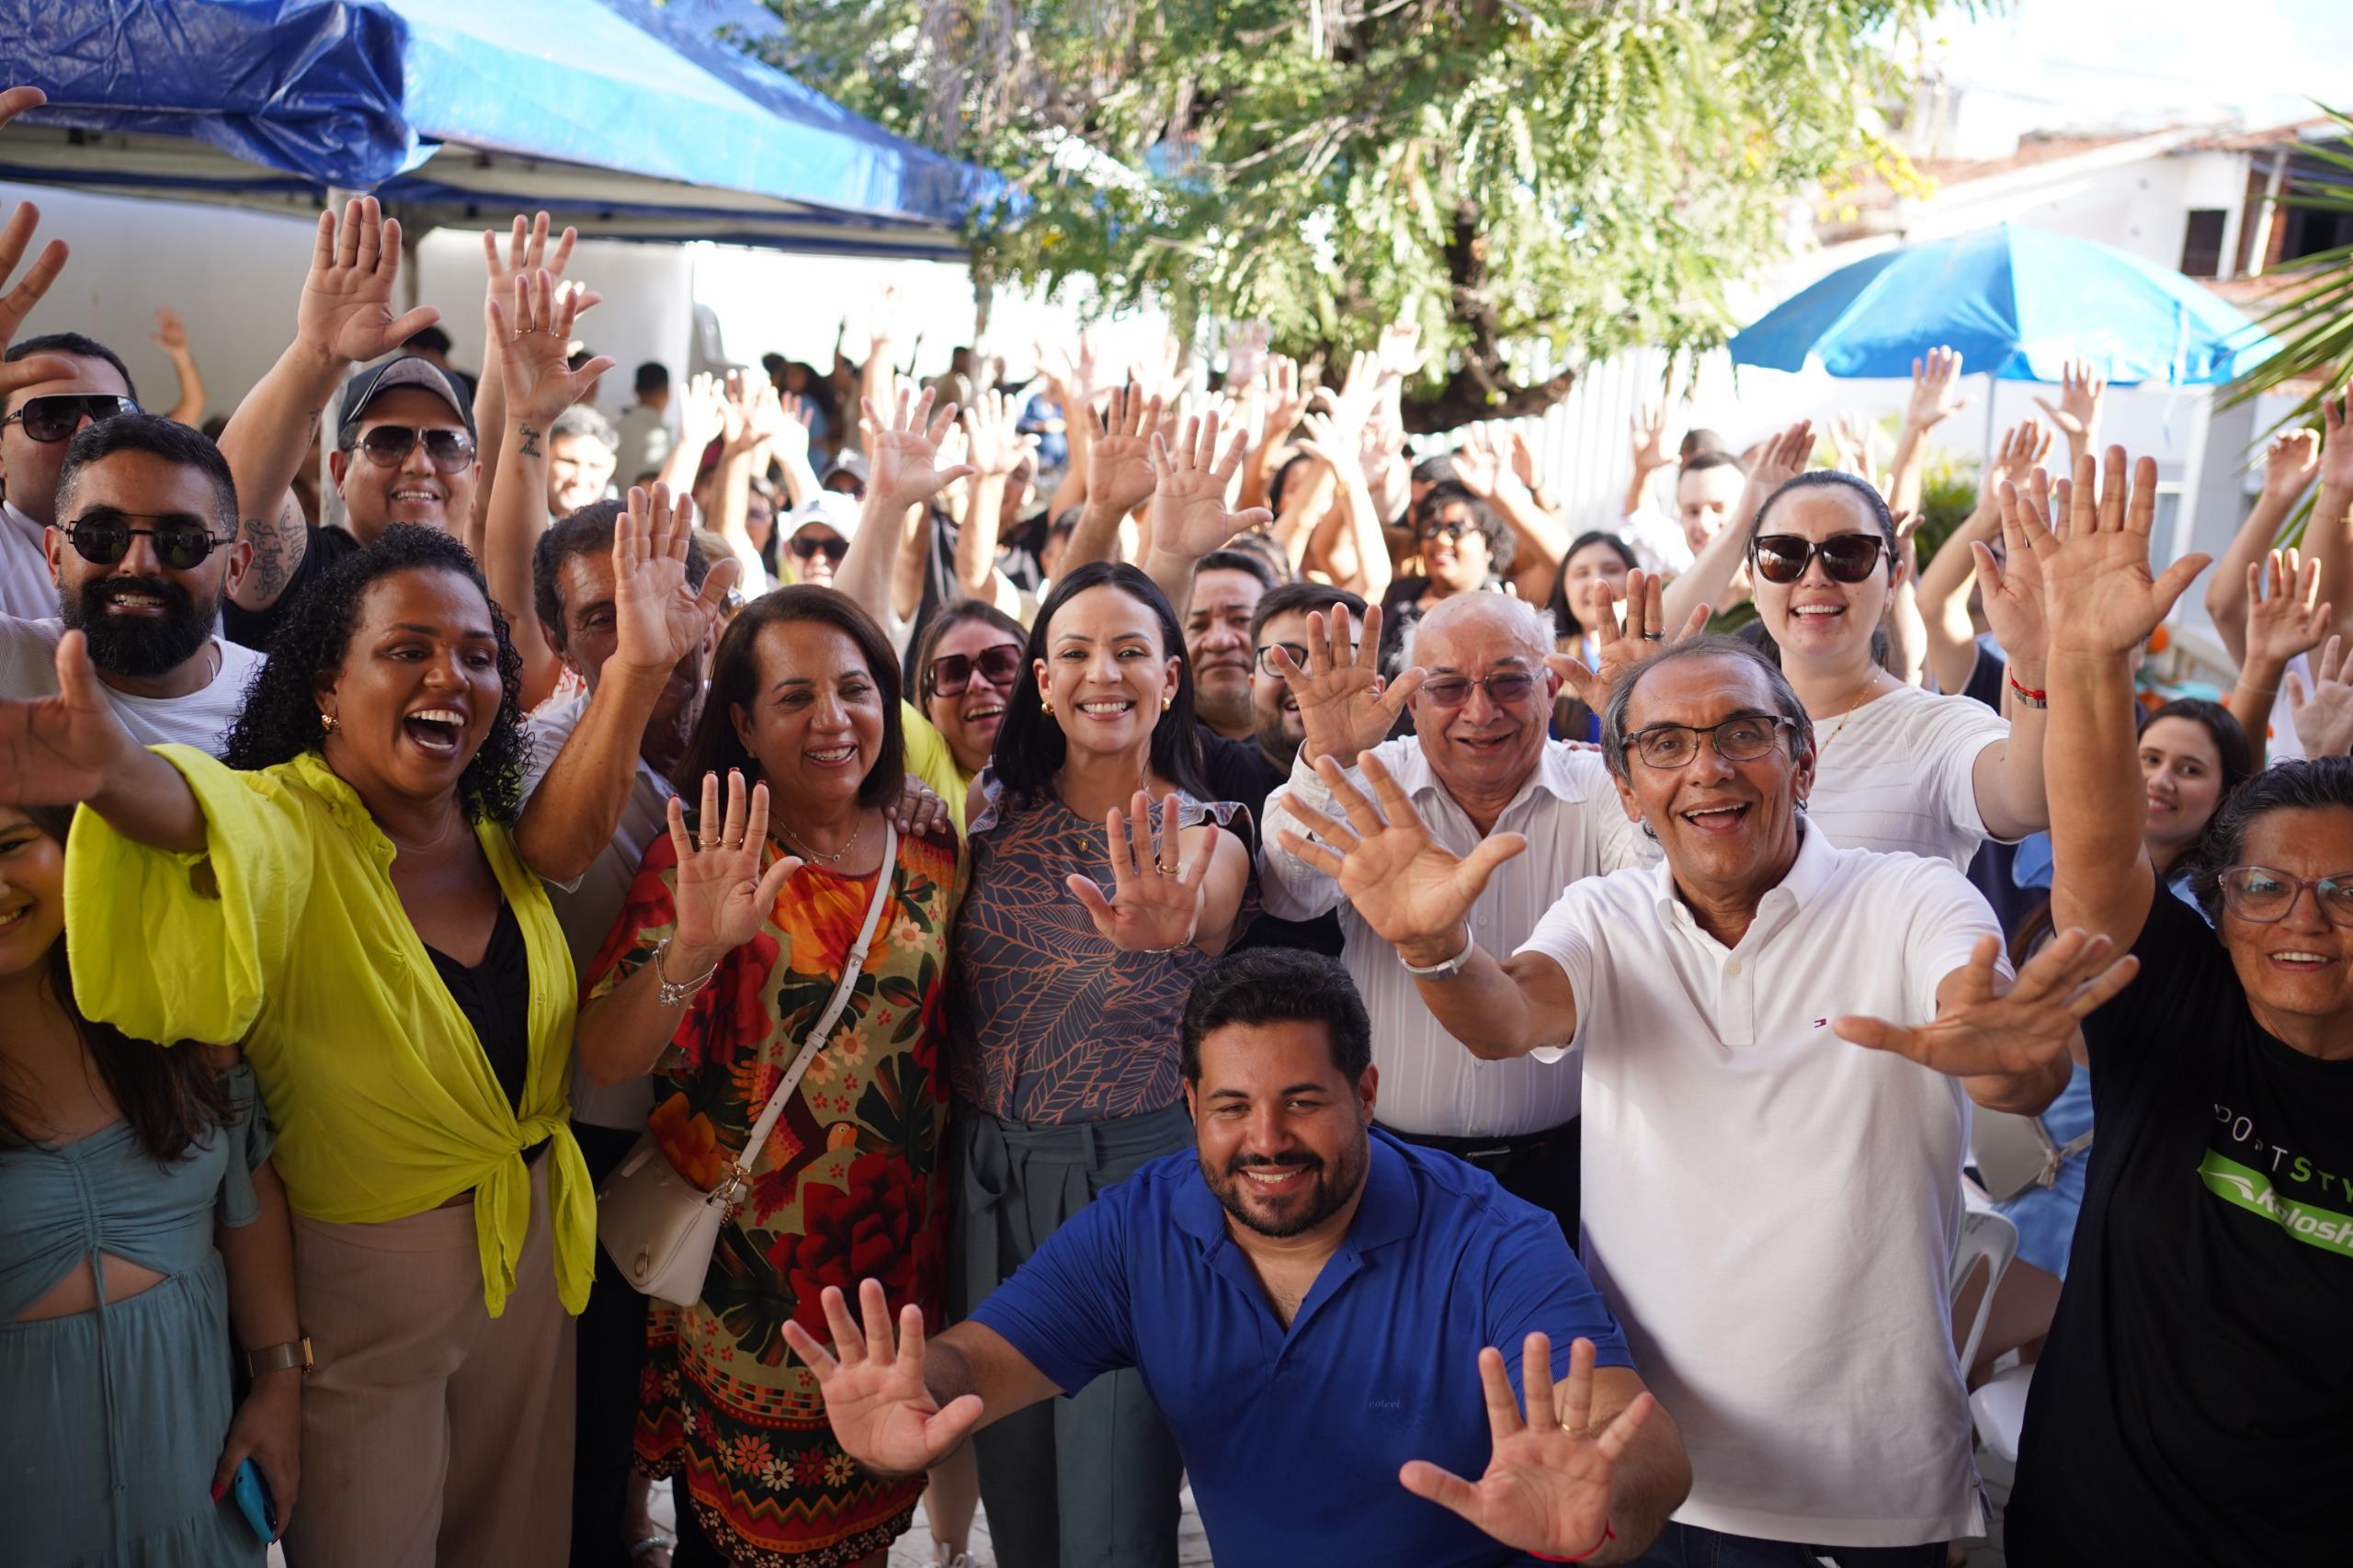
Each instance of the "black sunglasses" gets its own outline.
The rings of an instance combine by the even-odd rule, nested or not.
[[[438,427],[421,428],[402,426],[380,425],[369,428],[355,444],[375,465],[394,469],[405,463],[422,437],[429,462],[440,473],[455,473],[472,465],[477,457],[474,438],[462,431]]]
[[[798,559],[807,562],[822,551],[830,562],[837,565],[845,559],[849,546],[848,541],[838,538],[822,539],[805,534],[791,540],[790,551]]]
[[[1022,665],[1022,649],[1016,643],[1004,643],[986,648],[976,655],[951,654],[934,659],[926,673],[930,694],[946,697],[959,696],[967,690],[975,672],[992,687],[1007,687],[1017,679]]]
[[[1779,585],[1795,583],[1803,576],[1812,560],[1818,555],[1828,575],[1835,581],[1850,584],[1862,582],[1876,570],[1886,540],[1878,533],[1845,533],[1817,541],[1792,535],[1759,536],[1753,540],[1750,554],[1757,574],[1765,580]]]
[[[85,417],[94,423],[142,411],[130,397],[108,394],[65,393],[42,395],[28,399],[20,410],[7,415],[0,424],[21,422],[28,437],[46,444],[71,438]]]
[[[127,556],[133,537],[147,537],[159,562],[168,569],[188,571],[203,562],[214,551],[233,541],[229,538],[213,536],[202,524],[181,517],[126,513],[111,508],[96,508],[64,526],[62,530],[79,556],[96,565],[116,565]],[[153,528],[131,528],[129,521],[135,517],[160,524]]]

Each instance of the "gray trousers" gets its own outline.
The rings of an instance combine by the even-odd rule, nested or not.
[[[1097,1378],[1074,1397],[1045,1402],[994,1423],[974,1437],[990,1539],[999,1568],[1176,1568],[1182,1464],[1175,1442],[1135,1371],[1124,1370]],[[1033,1254],[1051,1233],[1101,1192],[1151,1159],[1193,1147],[1191,1121],[1181,1104],[1167,1110],[1100,1122],[1049,1125],[1009,1122],[960,1105],[951,1135],[958,1190],[949,1272],[951,1314],[960,1319]]]

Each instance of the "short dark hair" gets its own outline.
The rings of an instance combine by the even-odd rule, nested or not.
[[[411,353],[437,353],[447,354],[454,347],[453,341],[446,331],[438,325],[426,325],[405,338],[400,347]]]
[[[546,529],[535,543],[532,562],[534,612],[560,653],[563,650],[568,633],[560,590],[560,572],[563,562],[576,555],[610,555],[619,521],[628,508],[625,501],[608,498],[577,509]],[[699,588],[708,575],[709,561],[691,535],[688,541],[685,569],[688,584]]]
[[[618,452],[619,436],[612,424],[597,409],[585,403],[574,403],[559,415],[551,422],[547,437],[551,444],[557,438],[585,437],[595,440],[609,452]]]
[[[901,672],[887,637],[865,609],[842,592],[811,584],[779,587],[755,599],[731,621],[715,652],[703,707],[671,778],[675,789],[689,801],[699,801],[703,776],[740,768],[748,783],[761,779],[760,766],[738,736],[733,709],[754,701],[759,679],[757,644],[761,632],[772,625],[814,621],[841,631],[858,649],[881,700],[883,729],[876,760],[858,791],[858,804],[870,808],[895,803],[903,789],[905,767]]]
[[[132,401],[137,402],[135,384],[122,358],[109,347],[81,333],[69,331],[42,335],[10,344],[0,357],[0,363],[15,363],[30,357],[46,354],[104,360],[117,371]],[[0,413],[11,412],[12,393],[0,393]]]
[[[1602,745],[1606,765],[1620,780],[1629,778],[1627,725],[1631,699],[1641,681],[1657,667],[1680,660],[1698,658],[1725,658],[1753,665],[1764,674],[1780,715],[1791,721],[1790,749],[1793,757],[1813,747],[1813,731],[1811,719],[1781,668],[1758,648],[1736,638],[1715,635],[1701,635],[1669,644],[1635,664],[1618,676],[1602,711]]]
[[[198,470],[209,483],[213,500],[212,519],[217,530],[233,540],[239,528],[235,480],[216,445],[199,432],[159,415],[142,414],[119,416],[91,424],[71,437],[58,474],[56,499],[61,520],[71,506],[85,470],[121,451],[136,451],[154,455],[174,465]]]
[[[1411,479],[1415,482],[1436,483],[1454,481],[1456,477],[1452,453],[1439,453],[1425,459],[1415,465],[1411,472]]]
[[[1253,551],[1228,547],[1211,551],[1199,559],[1193,570],[1195,579],[1203,572],[1222,570],[1240,572],[1255,577],[1265,589],[1271,590],[1279,585],[1279,580],[1264,559]]]
[[[647,361],[640,364],[635,369],[633,379],[633,390],[641,395],[667,390],[670,384],[670,376],[665,365],[658,361]]]
[[[1338,960],[1302,949],[1273,948],[1246,949],[1221,956],[1193,984],[1180,1027],[1180,1068],[1186,1083],[1199,1084],[1201,1043],[1208,1035],[1228,1026],[1294,1021],[1324,1024],[1334,1066],[1350,1085],[1358,1082],[1372,1062],[1370,1019],[1359,994]]]
[[[2238,862],[2248,833],[2257,819],[2274,811],[2341,809],[2353,810],[2353,756],[2339,755],[2277,763],[2255,776],[2224,798],[2197,846],[2188,858],[2189,886],[2209,917],[2218,927],[2223,913],[2218,877]]]
[[[1281,584],[1270,589],[1261,599],[1253,615],[1250,631],[1254,650],[1266,625],[1276,617],[1296,611],[1328,611],[1335,606],[1345,606],[1360,622],[1368,605],[1360,595],[1328,584],[1302,580]]]
[[[1702,448],[1691,451],[1680,464],[1677,475],[1678,481],[1685,474],[1705,472],[1721,467],[1729,467],[1745,476],[1748,468],[1737,455],[1717,448]]]
[[[956,626],[971,622],[984,622],[1009,635],[1017,646],[1026,644],[1029,633],[1017,620],[986,601],[968,597],[936,609],[915,642],[911,666],[917,687],[916,701],[919,705],[931,698],[929,667],[937,654],[937,648],[948,631]]]
[[[252,680],[221,759],[232,768],[256,772],[321,748],[326,731],[315,698],[320,676],[344,664],[368,592],[382,579],[405,571],[438,571],[459,574],[483,594],[496,641],[503,698],[491,733],[460,776],[458,791],[469,819],[513,824],[520,811],[524,765],[529,744],[521,710],[522,661],[509,636],[506,619],[472,557],[457,539],[438,529],[398,523],[386,528],[369,548],[343,557],[291,598],[285,616],[272,634],[267,659]]]
[[[1153,579],[1139,568],[1124,562],[1088,561],[1058,578],[1032,624],[1024,654],[1025,666],[1033,669],[1048,657],[1048,641],[1056,617],[1072,597],[1097,586],[1113,586],[1145,607],[1154,616],[1164,656],[1177,660],[1177,687],[1168,709],[1160,714],[1150,738],[1149,764],[1153,773],[1194,799],[1208,799],[1195,712],[1194,687],[1182,633],[1168,599]],[[1053,779],[1064,761],[1068,744],[1058,723],[1038,700],[1012,700],[1001,722],[991,765],[1011,801],[1031,804],[1051,793]]]
[[[1731,457],[1721,436],[1711,428],[1695,426],[1687,430],[1678,446],[1678,454],[1685,471],[1694,467],[1717,465],[1699,463],[1697,460],[1704,456]],[[1733,456],[1733,463],[1745,473],[1745,466]]]
[[[1516,554],[1516,537],[1493,506],[1456,480],[1444,480],[1431,486],[1409,515],[1418,546],[1419,533],[1427,519],[1441,507],[1457,505],[1467,506],[1488,548],[1491,576],[1499,580],[1510,573]]]

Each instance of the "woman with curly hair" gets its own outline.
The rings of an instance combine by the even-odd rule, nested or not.
[[[824,1334],[821,1288],[881,1279],[895,1311],[915,1303],[938,1326],[944,1293],[947,1101],[940,1012],[949,926],[959,891],[959,848],[952,832],[898,836],[890,821],[906,773],[899,666],[882,630],[847,595],[807,584],[771,591],[739,614],[721,641],[700,716],[673,779],[682,795],[702,802],[691,830],[678,797],[587,980],[577,1042],[584,1070],[599,1084],[655,1073],[665,1095],[650,1125],[674,1166],[709,1191],[736,1165],[748,1176],[733,1221],[722,1228],[699,1301],[684,1309],[656,1304],[650,1320],[637,1456],[649,1473],[684,1476],[677,1567],[820,1568],[879,1562],[909,1522],[923,1480],[868,1473],[835,1444],[809,1369],[785,1354],[786,1322]],[[754,1124],[798,1065],[766,1142],[747,1150]],[[813,1040],[847,976],[849,986],[835,1021]]]
[[[398,525],[306,590],[280,626],[221,763],[186,746],[137,747],[107,708],[78,633],[60,643],[58,697],[0,710],[0,775],[21,803],[79,803],[66,863],[66,926],[75,994],[86,1016],[135,1038],[243,1044],[278,1136],[274,1161],[293,1211],[296,1285],[314,1368],[301,1399],[304,1497],[287,1540],[292,1564],[557,1563],[565,1560],[572,1434],[572,1324],[593,1274],[593,1195],[566,1118],[574,990],[569,957],[543,887],[517,856],[512,835],[525,743],[517,705],[520,664],[471,556],[446,534]]]

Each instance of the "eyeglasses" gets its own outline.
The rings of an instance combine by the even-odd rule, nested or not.
[[[2258,866],[2236,866],[2222,871],[2218,880],[2226,911],[2241,919],[2258,924],[2272,924],[2286,918],[2305,889],[2313,889],[2318,909],[2333,926],[2353,928],[2353,870],[2309,881],[2300,880],[2281,871]]]
[[[799,560],[810,561],[822,551],[832,563],[838,565],[846,557],[849,545],[848,541],[836,537],[823,539],[804,534],[793,539],[790,545],[790,553]]]
[[[1268,677],[1280,678],[1280,673],[1273,664],[1270,655],[1279,648],[1288,653],[1297,671],[1304,673],[1309,668],[1309,650],[1303,643],[1279,642],[1261,646],[1255,650],[1255,660],[1257,670]],[[1352,657],[1360,647],[1360,641],[1352,641],[1348,650]]]
[[[1438,710],[1454,710],[1466,703],[1474,686],[1484,690],[1490,701],[1498,707],[1509,707],[1528,699],[1538,681],[1534,674],[1522,671],[1498,672],[1478,680],[1461,676],[1441,676],[1426,680],[1419,689],[1418,697]]]
[[[1886,540],[1878,533],[1846,533],[1817,541],[1793,535],[1761,536],[1753,540],[1750,553],[1756,571],[1764,580],[1778,585],[1793,584],[1803,576],[1813,558],[1819,556],[1828,575],[1835,581],[1850,584],[1865,581],[1877,567]]]
[[[1018,645],[1010,642],[990,646],[976,655],[958,654],[945,655],[933,660],[926,670],[926,686],[933,696],[951,697],[961,695],[968,689],[974,673],[994,687],[1009,687],[1019,673],[1023,653]]]
[[[38,396],[27,400],[22,408],[0,421],[0,425],[22,421],[26,436],[37,442],[51,443],[70,439],[85,417],[93,423],[142,412],[138,404],[130,397],[108,394],[67,393]]]
[[[216,550],[231,542],[229,538],[214,536],[199,523],[177,517],[126,513],[111,508],[97,508],[63,526],[63,532],[80,557],[96,565],[113,565],[122,561],[129,552],[133,537],[147,537],[159,562],[168,569],[185,571],[199,565]],[[129,520],[137,517],[161,524],[153,528],[131,528]]]
[[[1755,714],[1738,714],[1710,727],[1665,724],[1651,726],[1627,737],[1625,746],[1647,766],[1664,769],[1682,768],[1699,754],[1701,736],[1706,736],[1717,754],[1727,761],[1757,760],[1775,748],[1779,730],[1793,724],[1790,719]]]
[[[439,473],[456,473],[475,462],[476,446],[473,437],[462,431],[446,428],[378,425],[368,429],[355,444],[373,463],[385,468],[397,468],[404,464],[422,438],[429,462]]]

